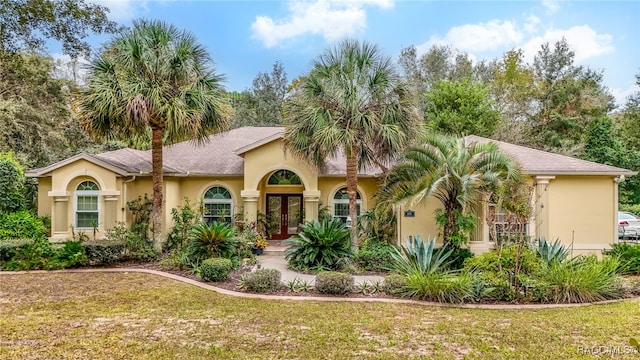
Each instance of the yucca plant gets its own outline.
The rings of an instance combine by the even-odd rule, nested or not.
[[[569,250],[565,248],[563,244],[557,238],[553,243],[549,244],[545,239],[538,239],[538,245],[536,249],[537,254],[548,264],[556,263],[560,263],[566,259],[569,255]]]
[[[389,270],[395,271],[405,275],[416,274],[428,274],[445,271],[449,264],[448,260],[454,249],[449,249],[445,246],[436,251],[435,250],[436,239],[434,238],[424,243],[419,237],[414,241],[408,241],[407,246],[401,246],[400,249],[394,248],[391,253],[392,261],[393,265]]]
[[[218,257],[231,258],[235,253],[236,244],[235,237],[235,230],[230,224],[219,222],[215,222],[210,224],[205,223],[201,223],[193,226],[189,233],[189,243],[188,247],[190,256],[196,259],[204,259],[214,257]]]
[[[285,252],[285,257],[292,268],[305,269],[322,268],[335,270],[339,268],[341,260],[347,259],[351,257],[350,242],[350,234],[339,219],[325,219],[320,222],[316,220],[306,223],[301,226],[302,231],[295,236],[287,240],[283,241],[283,245],[290,246]]]

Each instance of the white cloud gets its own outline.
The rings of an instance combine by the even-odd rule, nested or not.
[[[311,2],[305,1],[292,1],[288,3],[289,16],[284,19],[275,19],[265,16],[258,16],[251,26],[253,38],[260,40],[268,48],[273,47],[287,40],[306,34],[320,35],[327,40],[334,40],[366,29],[366,18],[365,6],[374,6],[385,9],[393,8],[393,0],[355,0],[351,1],[327,0],[316,0]]]
[[[542,0],[542,4],[545,9],[546,9],[547,13],[548,14],[552,14],[558,11],[560,7],[560,1],[558,0]]]
[[[139,10],[146,10],[147,2],[146,0],[89,0],[90,2],[107,7],[109,10],[109,19],[120,22],[121,21],[126,21],[131,20],[139,16]]]
[[[639,87],[635,84],[631,84],[626,88],[622,89],[618,88],[610,88],[611,92],[615,99],[617,105],[619,106],[623,106],[626,102],[628,97],[637,92],[640,92],[640,87]]]
[[[88,71],[89,60],[83,57],[79,57],[73,61],[70,56],[66,54],[54,53],[52,57],[54,61],[53,77],[74,81],[79,85],[85,85]]]
[[[526,19],[524,26],[524,30],[528,33],[535,33],[537,30],[538,26],[541,21],[540,18],[534,15],[529,15]]]
[[[463,25],[451,28],[444,37],[432,36],[427,42],[417,46],[416,47],[419,52],[425,52],[434,45],[450,45],[453,47],[466,52],[478,52],[489,51],[503,48],[513,46],[522,41],[523,37],[522,32],[518,30],[515,22],[509,21],[492,20],[485,23]]]
[[[575,54],[575,62],[580,63],[587,59],[597,56],[614,52],[613,39],[611,35],[607,34],[599,34],[588,25],[581,25],[572,27],[568,29],[549,29],[543,35],[534,37],[530,39],[521,47],[524,51],[526,60],[531,62],[535,54],[540,50],[542,43],[548,43],[552,44],[560,40],[564,37],[567,41],[571,49]]]

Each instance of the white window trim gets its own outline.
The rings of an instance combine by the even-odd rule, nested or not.
[[[209,215],[205,214],[205,204],[229,204],[230,207],[229,214],[231,224],[233,224],[234,214],[233,197],[234,199],[233,192],[226,187],[218,184],[208,186],[204,191],[202,199],[202,219],[205,223],[207,218],[220,217],[216,215]],[[228,192],[231,198],[229,199],[207,199],[204,197],[209,190],[217,187],[224,189]]]
[[[344,216],[337,216],[335,213],[335,208],[336,204],[349,204],[349,199],[335,199],[335,194],[341,190],[341,189],[346,188],[346,185],[341,185],[334,189],[332,193],[330,198],[331,206],[331,213],[332,217],[337,218],[347,218]],[[356,199],[356,203],[360,205],[360,212],[358,216],[362,215],[365,211],[363,199],[363,195],[362,191],[359,187],[356,192],[360,195],[360,199]]]
[[[100,189],[99,185],[97,182],[90,180],[83,180],[76,185],[74,193],[74,203],[73,201],[74,209],[74,228],[82,230],[93,230],[93,227],[78,227],[78,196],[96,196],[97,200],[98,229],[100,229],[101,221],[100,223],[101,215],[101,211],[100,190],[76,190],[81,183],[86,182],[91,182],[95,184]],[[95,212],[93,211],[81,211],[84,212]]]

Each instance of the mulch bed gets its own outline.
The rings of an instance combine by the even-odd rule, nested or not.
[[[114,264],[111,266],[121,268],[121,267],[138,268],[161,271],[199,281],[221,288],[232,291],[248,293],[249,292],[238,288],[238,284],[243,274],[251,270],[251,266],[244,266],[237,270],[230,272],[228,280],[221,282],[207,282],[203,281],[195,274],[189,270],[182,270],[174,268],[170,268],[164,265],[159,261],[147,262],[140,262],[128,261]],[[307,291],[299,291],[295,292],[290,290],[283,285],[278,291],[261,293],[267,295],[290,296],[312,296],[333,297],[342,298],[346,297],[351,298],[397,298],[386,294],[382,292],[377,292],[364,294],[356,291],[343,295],[332,295],[320,293],[313,288]],[[365,272],[361,275],[376,275],[385,276],[385,273],[373,272]]]

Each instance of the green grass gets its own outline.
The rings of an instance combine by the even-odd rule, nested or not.
[[[205,359],[409,359],[413,358],[546,359],[582,358],[577,347],[604,346],[627,346],[630,337],[640,338],[640,307],[637,301],[585,307],[538,310],[476,310],[400,304],[261,300],[230,297],[153,275],[134,273],[46,273],[48,274],[0,275],[0,358],[5,359]],[[615,358],[638,359],[637,355],[629,354]]]

